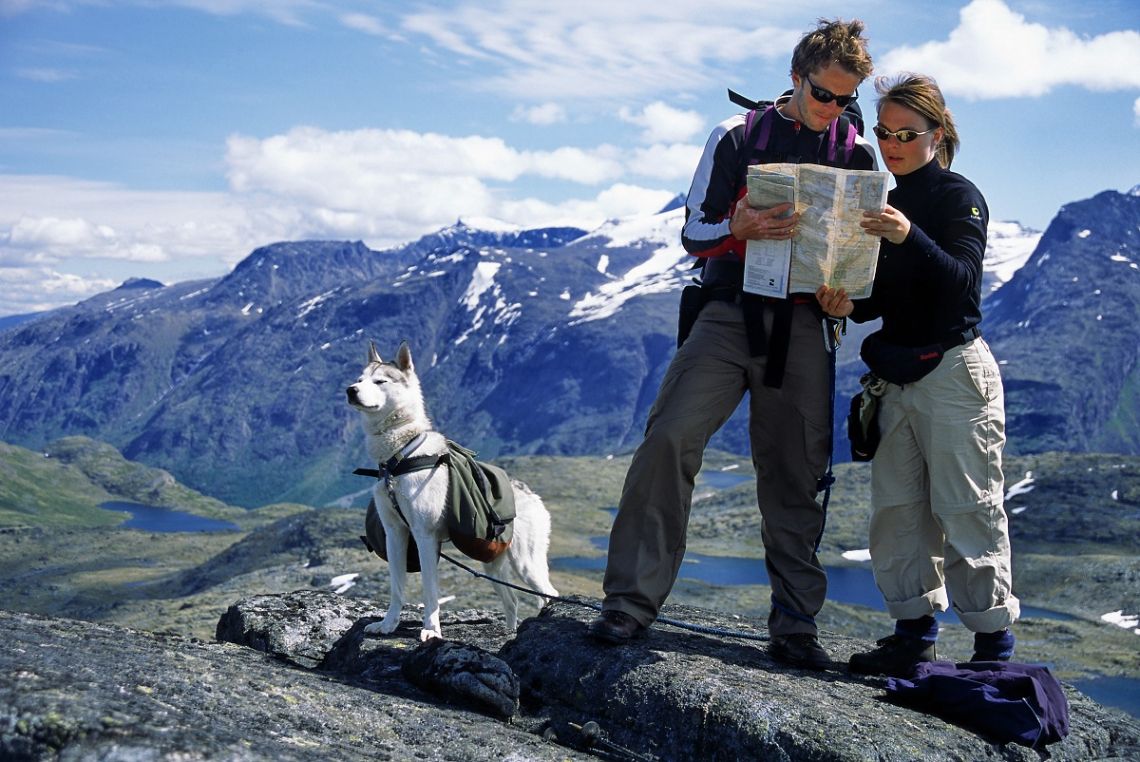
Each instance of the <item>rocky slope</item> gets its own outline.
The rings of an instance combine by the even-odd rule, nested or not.
[[[936,718],[885,701],[882,680],[851,677],[841,670],[813,673],[781,668],[767,656],[761,622],[672,605],[663,614],[691,625],[729,632],[699,632],[660,625],[628,648],[604,647],[585,637],[585,624],[595,613],[585,598],[552,603],[510,638],[498,616],[471,610],[447,615],[442,623],[452,649],[426,649],[417,643],[418,624],[410,618],[390,637],[365,636],[361,630],[380,613],[362,602],[327,593],[303,592],[238,600],[220,619],[217,643],[82,622],[0,612],[7,643],[0,662],[0,757],[5,759],[326,760],[422,759],[433,760],[709,759],[858,760],[971,759],[1039,760],[1037,752],[1021,746],[998,744]],[[1125,759],[1140,755],[1140,724],[1069,689],[1071,735],[1047,749],[1052,760]],[[824,633],[824,644],[841,660],[867,642]],[[504,694],[513,719],[501,720]],[[519,708],[509,700],[514,675]]]

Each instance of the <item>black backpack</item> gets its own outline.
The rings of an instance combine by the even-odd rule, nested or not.
[[[749,110],[746,116],[745,127],[745,134],[740,153],[742,164],[747,164],[755,149],[763,151],[767,146],[775,102],[770,100],[755,101],[728,88],[728,96],[730,101]],[[864,134],[864,120],[857,100],[848,103],[841,115],[831,123],[828,132],[828,148],[827,157],[830,162],[835,162],[842,150],[842,165],[848,164],[852,158],[856,137]],[[781,97],[791,95],[793,91],[789,90],[783,93]]]

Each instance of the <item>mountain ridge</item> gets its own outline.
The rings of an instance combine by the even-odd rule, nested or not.
[[[678,244],[683,208],[672,206],[659,215],[610,221],[596,229],[481,230],[461,222],[406,245],[376,252],[357,242],[282,242],[257,249],[223,278],[162,286],[117,289],[0,332],[0,439],[32,448],[73,433],[106,440],[132,459],[168,470],[193,488],[235,505],[296,501],[321,505],[360,488],[351,475],[364,453],[358,426],[341,393],[360,371],[370,339],[388,356],[402,339],[409,341],[424,383],[429,412],[442,431],[488,458],[506,454],[603,454],[629,451],[638,444],[650,406],[675,346],[677,290],[691,280],[691,259]],[[1089,412],[1055,417],[1035,397],[1043,381],[1024,369],[1021,344],[1042,345],[1035,329],[1012,331],[1025,304],[1009,287],[1063,298],[1069,270],[1033,264],[1048,256],[1079,269],[1103,266],[1104,251],[1090,249],[1088,240],[1061,233],[1083,214],[1106,232],[1092,239],[1128,248],[1127,224],[1140,216],[1140,198],[1111,194],[1065,206],[1022,267],[1015,266],[1037,232],[1012,227],[993,239],[1002,249],[989,273],[991,285],[1013,272],[1010,282],[990,292],[983,330],[1007,372],[1012,451],[1026,452],[1085,447],[1138,453],[1140,441],[1126,426],[1135,409],[1135,335],[1126,320],[1099,321],[1129,350],[1119,363],[1098,354],[1078,369],[1113,375]],[[836,459],[847,459],[841,423],[861,371],[857,344],[868,328],[853,326],[837,360]],[[738,411],[711,444],[735,452],[748,452],[745,424]],[[1107,288],[1104,301],[1135,309],[1134,287]],[[1033,357],[1036,367],[1065,367],[1065,343],[1056,342],[1048,359]],[[1082,399],[1063,378],[1052,397],[1071,407]],[[1122,220],[1099,216],[1102,205]]]

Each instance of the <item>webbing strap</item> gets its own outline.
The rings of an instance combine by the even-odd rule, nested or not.
[[[833,470],[834,448],[834,414],[836,387],[836,374],[837,354],[841,341],[840,335],[844,325],[843,321],[825,316],[823,320],[824,339],[829,358],[829,400],[828,409],[829,431],[828,436],[829,450],[827,471],[817,486],[817,491],[823,491],[822,505],[823,519],[815,544],[815,551],[819,551],[826,525],[831,489],[835,481]]]
[[[771,114],[774,110],[774,105],[769,105],[760,116],[760,130],[756,145],[757,149],[761,151],[766,151],[771,132],[772,118]],[[751,124],[746,123],[746,135],[751,133]],[[756,113],[755,109],[749,113],[750,120]]]

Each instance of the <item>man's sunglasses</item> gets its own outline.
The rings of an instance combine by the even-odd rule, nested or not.
[[[839,107],[844,107],[858,99],[858,90],[849,95],[840,96],[835,94],[827,89],[821,88],[814,84],[809,77],[805,75],[805,79],[809,86],[812,97],[819,102],[826,104],[834,101]]]
[[[901,129],[893,132],[878,124],[872,128],[875,135],[882,141],[886,141],[893,136],[901,143],[907,143],[913,141],[919,136],[926,134],[937,128],[931,128],[924,131],[917,131],[910,129]]]

